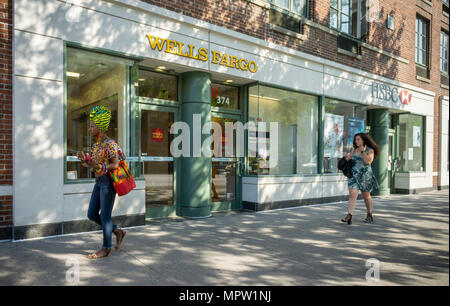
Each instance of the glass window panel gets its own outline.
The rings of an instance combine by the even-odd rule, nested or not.
[[[139,96],[143,97],[160,99],[167,100],[176,101],[178,100],[177,93],[177,77],[175,76],[159,73],[143,70],[139,70]]]
[[[293,8],[292,6],[292,11],[293,11],[299,14],[303,15],[305,12],[305,0],[293,0],[292,2]]]
[[[332,8],[338,9],[339,8],[338,6],[338,2],[340,1],[336,0],[330,0],[330,4]]]
[[[348,34],[350,33],[350,23],[349,16],[342,14],[341,17],[342,18],[341,23],[341,31]]]
[[[211,106],[224,108],[231,109],[239,109],[239,88],[216,83],[211,83]]]
[[[289,0],[273,0],[273,2],[274,4],[284,8],[289,8]]]
[[[333,28],[338,29],[338,12],[336,10],[332,9],[331,8],[330,17],[330,26]]]
[[[99,53],[73,48],[67,48],[66,92],[67,96],[67,128],[66,132],[67,146],[67,157],[66,161],[67,171],[66,178],[70,180],[95,177],[88,168],[83,167],[75,157],[77,151],[91,152],[93,140],[89,134],[89,114],[93,107],[104,106],[111,110],[111,121],[106,135],[117,141],[124,151],[125,138],[123,128],[125,124],[123,120],[124,116],[123,112],[127,99],[125,92],[127,76],[127,65],[131,65],[130,61]]]
[[[398,160],[399,171],[407,172],[408,171],[424,171],[423,148],[424,143],[423,126],[423,117],[421,116],[409,114],[403,114],[399,116],[399,153]]]
[[[350,0],[341,0],[341,9],[342,13],[349,15],[350,15],[350,9],[351,5],[350,4]]]
[[[317,174],[318,108],[318,97],[264,86],[255,86],[250,89],[249,106],[249,121],[266,124],[266,130],[261,129],[257,132],[248,132],[249,154],[250,159],[249,168],[250,174],[257,174],[261,175],[268,174],[282,175],[297,174]],[[277,150],[278,157],[276,167],[269,168],[271,150]],[[278,135],[270,135],[270,122],[278,122]],[[275,136],[278,136],[278,146],[274,149],[275,141]]]
[[[364,132],[367,123],[366,116],[366,107],[356,104],[339,101],[331,99],[325,99],[324,145],[324,159],[323,164],[325,173],[338,173],[337,165],[344,152],[347,153],[351,152],[353,144],[354,135],[360,132]]]

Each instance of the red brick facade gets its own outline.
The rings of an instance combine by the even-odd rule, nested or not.
[[[0,0],[0,185],[13,185],[13,147],[12,132],[13,128],[12,124],[13,94],[12,88],[13,70],[12,50],[13,28],[13,0]],[[0,227],[12,225],[12,196],[0,196]]]
[[[409,64],[363,46],[360,58],[348,56],[337,52],[337,35],[323,28],[329,28],[330,0],[308,0],[308,19],[314,23],[323,26],[322,29],[313,24],[304,24],[304,39],[280,33],[270,28],[269,23],[269,9],[264,4],[268,1],[242,0],[174,0],[170,1],[162,0],[140,0],[148,3],[248,35],[340,63],[349,66],[412,85],[431,91],[436,94],[435,103],[433,172],[439,171],[438,143],[439,113],[439,100],[442,95],[449,96],[449,90],[441,87],[440,72],[440,33],[442,29],[448,32],[449,28],[448,16],[442,11],[442,0],[410,0],[406,1],[388,0],[378,0],[379,6],[378,21],[370,24],[369,33],[365,40],[366,43],[376,48],[407,60]],[[421,81],[416,78],[415,55],[415,25],[416,15],[420,15],[429,20],[431,25],[430,72],[430,82]],[[395,25],[394,30],[390,30],[386,26],[387,15],[393,16]],[[437,186],[437,177],[434,177],[434,186]]]

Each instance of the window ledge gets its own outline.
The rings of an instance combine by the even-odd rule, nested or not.
[[[423,0],[421,1],[427,4],[432,7],[433,7],[433,3],[431,1],[425,0]]]
[[[338,53],[349,56],[355,58],[359,60],[361,60],[361,55],[358,55],[343,49],[338,48],[337,51]]]
[[[418,76],[416,76],[416,78],[417,80],[431,84],[431,80],[429,79]]]
[[[269,23],[269,28],[274,31],[290,36],[297,38],[301,40],[305,40],[306,36],[305,34],[302,34],[289,30],[276,25],[270,24]]]
[[[449,86],[442,84],[440,86],[441,88],[449,90],[450,88]]]

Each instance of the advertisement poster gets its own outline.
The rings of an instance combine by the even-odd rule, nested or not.
[[[417,126],[413,126],[413,147],[420,147],[421,145],[421,128]]]
[[[159,128],[152,128],[152,142],[157,142],[159,143],[164,142],[164,130]]]
[[[351,144],[353,143],[354,135],[365,132],[365,124],[364,119],[360,118],[355,118],[352,117],[348,118],[347,140],[347,144]]]
[[[324,139],[324,157],[335,158],[339,158],[343,156],[344,117],[345,116],[341,116],[327,113],[325,116]]]

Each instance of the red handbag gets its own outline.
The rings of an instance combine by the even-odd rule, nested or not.
[[[133,176],[125,160],[125,158],[121,151],[119,151],[119,168],[109,172],[112,179],[114,187],[118,195],[122,196],[127,194],[136,187],[135,181]]]

